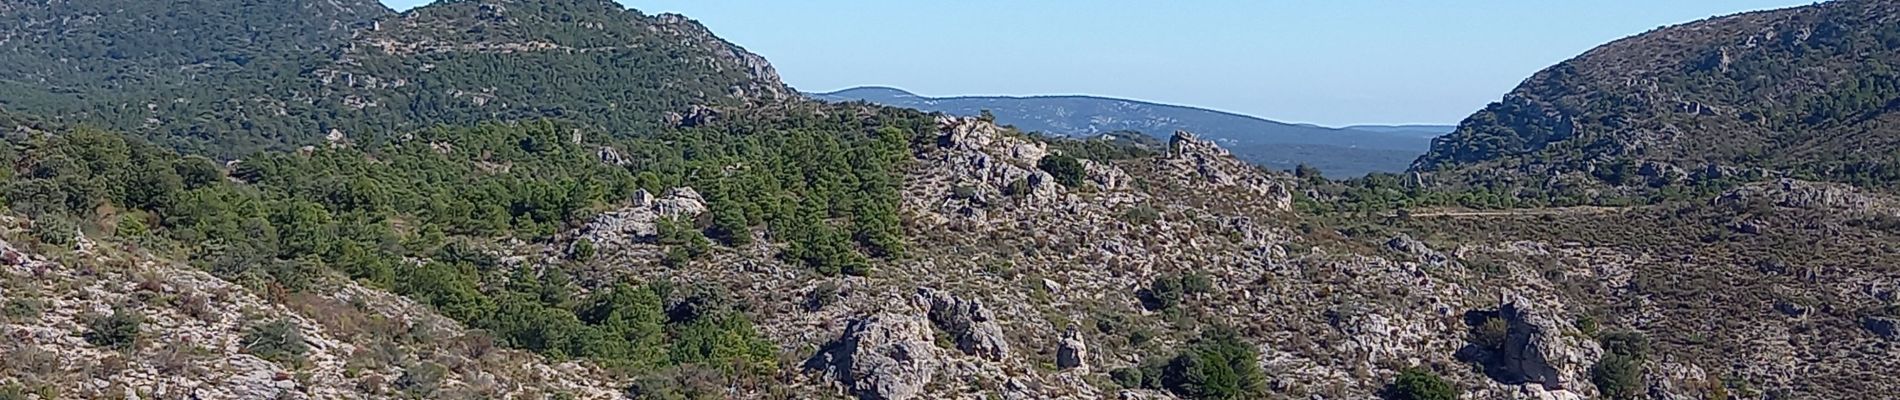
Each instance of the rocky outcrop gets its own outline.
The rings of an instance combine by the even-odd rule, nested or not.
[[[1598,344],[1577,335],[1566,335],[1564,321],[1528,298],[1518,296],[1506,296],[1497,310],[1497,316],[1508,324],[1508,336],[1497,354],[1493,355],[1494,365],[1503,368],[1498,371],[1486,371],[1502,378],[1507,383],[1535,386],[1526,389],[1541,389],[1545,391],[1564,391],[1587,394],[1593,391],[1589,382],[1589,370],[1601,356],[1602,352]]]
[[[1117,190],[1126,189],[1132,178],[1124,171],[1113,165],[1084,159],[1080,160],[1084,168],[1086,178],[1100,189],[1109,190]]]
[[[1752,202],[1763,202],[1782,207],[1832,211],[1866,215],[1900,216],[1900,202],[1884,196],[1869,194],[1851,186],[1841,184],[1813,182],[1790,179],[1782,179],[1774,182],[1753,184],[1730,190],[1713,200],[1716,205],[1745,206]]]
[[[920,318],[896,313],[883,313],[851,321],[843,335],[822,352],[806,362],[806,369],[819,371],[841,383],[848,392],[867,400],[901,400],[922,398],[925,390],[941,367],[942,361],[937,348],[933,345],[928,324]]]
[[[958,349],[968,354],[992,360],[1000,360],[1009,355],[1009,349],[1002,331],[992,311],[979,301],[962,299],[945,292],[927,288],[918,289],[915,300],[922,308],[926,309],[930,320],[935,326],[949,334],[955,342]]]
[[[748,80],[729,88],[732,96],[742,98],[781,99],[794,96],[797,92],[784,84],[776,69],[763,57],[716,36],[702,24],[683,15],[668,13],[654,16],[655,27],[674,33],[694,46],[706,50],[721,62],[707,64],[715,66],[735,66],[742,69]]]
[[[1074,370],[1086,373],[1090,370],[1087,363],[1088,353],[1088,348],[1079,330],[1072,326],[1064,332],[1058,344],[1056,362],[1057,368],[1068,370]]]
[[[1200,139],[1190,132],[1179,131],[1170,139],[1168,155],[1157,160],[1163,167],[1172,169],[1206,186],[1214,188],[1233,188],[1243,190],[1266,198],[1275,209],[1290,210],[1292,202],[1291,183],[1269,178],[1266,172],[1253,165],[1236,158],[1229,152],[1213,142]]]
[[[1420,261],[1432,266],[1439,266],[1448,261],[1447,257],[1424,243],[1413,238],[1408,234],[1402,233],[1387,241],[1386,246],[1393,251],[1417,257]]]
[[[588,223],[581,231],[581,236],[601,246],[617,246],[655,238],[658,234],[658,225],[661,220],[669,218],[690,219],[708,211],[704,198],[693,189],[681,187],[668,190],[664,196],[657,197],[644,190],[637,191],[632,197],[630,206],[601,214]]]
[[[971,188],[985,198],[1000,198],[1004,195],[1020,197],[1037,204],[1051,202],[1060,197],[1065,191],[1053,176],[1036,168],[1037,163],[1049,152],[1045,144],[1022,137],[1007,135],[992,123],[975,118],[940,117],[938,121],[940,131],[939,144],[942,149],[936,160],[964,187]]]

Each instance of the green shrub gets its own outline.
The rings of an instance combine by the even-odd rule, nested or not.
[[[1140,294],[1145,305],[1149,308],[1155,310],[1165,310],[1174,308],[1180,304],[1185,294],[1185,289],[1177,275],[1163,275],[1155,278],[1144,292]]]
[[[572,256],[574,260],[585,262],[591,260],[595,254],[596,248],[592,240],[587,238],[579,238],[574,242]]]
[[[1648,353],[1648,341],[1640,332],[1613,332],[1605,334],[1601,341],[1605,354],[1591,370],[1591,379],[1604,398],[1621,400],[1639,398],[1643,393],[1642,369]]]
[[[1133,225],[1150,225],[1161,219],[1160,212],[1153,207],[1145,204],[1141,204],[1125,209],[1119,216],[1120,220]]]
[[[1025,178],[1020,178],[1010,182],[1004,189],[1004,194],[1012,196],[1020,196],[1028,194],[1030,191],[1028,180]]]
[[[62,217],[47,216],[33,221],[30,230],[33,237],[40,242],[49,245],[64,247],[72,245],[79,228],[72,220]]]
[[[1487,318],[1484,322],[1476,328],[1473,334],[1473,342],[1487,350],[1498,351],[1504,348],[1509,337],[1509,323],[1500,317],[1492,316]]]
[[[1138,367],[1123,367],[1110,371],[1110,379],[1123,388],[1134,389],[1139,389],[1144,387],[1145,380],[1143,372]]]
[[[1415,367],[1402,370],[1395,380],[1387,389],[1387,398],[1391,400],[1456,400],[1459,396],[1459,390],[1429,370]]]
[[[88,331],[84,334],[84,338],[93,345],[122,350],[134,349],[140,333],[140,327],[144,318],[134,310],[124,309],[115,309],[112,315],[94,318],[87,323]]]
[[[1204,273],[1197,271],[1184,274],[1180,277],[1183,290],[1186,294],[1201,294],[1212,293],[1214,290],[1212,278]]]
[[[1058,154],[1044,156],[1038,163],[1037,167],[1053,176],[1057,183],[1070,187],[1080,187],[1086,178],[1086,171],[1079,160],[1070,156]]]
[[[140,237],[150,234],[150,229],[142,215],[134,214],[129,214],[122,217],[117,225],[116,224],[114,235],[120,237],[127,238]]]
[[[16,298],[9,299],[2,305],[0,305],[0,318],[10,321],[21,321],[37,319],[42,315],[46,305],[45,301],[37,299],[25,298]]]
[[[1641,393],[1641,360],[1622,355],[1613,354],[1604,357],[1595,364],[1591,371],[1592,382],[1606,399],[1637,399]]]
[[[309,350],[299,326],[290,320],[278,320],[253,327],[243,336],[244,352],[268,360],[283,363],[298,360]]]
[[[1170,361],[1163,377],[1163,385],[1179,396],[1190,399],[1255,399],[1265,392],[1266,374],[1259,368],[1257,351],[1253,346],[1240,339],[1238,333],[1230,329],[1218,328],[1206,332],[1187,349]]]
[[[817,285],[812,291],[807,294],[806,307],[808,310],[815,311],[820,310],[828,306],[836,303],[840,298],[840,287],[835,281],[825,281]]]
[[[407,367],[395,383],[395,387],[414,398],[431,398],[440,387],[443,381],[449,374],[448,369],[438,364],[427,362],[423,362]]]
[[[1167,374],[1170,358],[1149,356],[1136,366],[1120,368],[1110,371],[1110,376],[1118,385],[1132,389],[1142,389],[1165,390],[1163,379]]]
[[[16,384],[7,384],[5,385],[0,385],[0,400],[27,400],[31,398],[23,387]]]

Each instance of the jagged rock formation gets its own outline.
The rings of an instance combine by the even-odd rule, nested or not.
[[[1521,297],[1508,297],[1498,306],[1497,315],[1507,323],[1509,333],[1498,356],[1502,370],[1486,372],[1498,374],[1508,381],[1539,386],[1545,392],[1562,392],[1547,394],[1552,397],[1584,398],[1596,393],[1589,383],[1589,370],[1601,356],[1602,351],[1595,342],[1568,333],[1566,324],[1542,311],[1531,300]],[[1526,392],[1538,389],[1526,387]]]
[[[1009,349],[1001,330],[996,324],[996,319],[991,309],[985,308],[980,301],[961,299],[944,292],[926,288],[918,289],[917,300],[927,312],[932,323],[949,334],[955,342],[957,348],[965,353],[993,360],[999,360],[1009,355]]]
[[[940,117],[939,123],[942,129],[940,145],[947,149],[938,161],[952,168],[958,187],[977,188],[974,198],[998,198],[1005,195],[1017,195],[1039,202],[1052,201],[1064,191],[1049,173],[1037,169],[1037,163],[1048,153],[1046,145],[1021,136],[1006,135],[993,124],[972,118]]]
[[[1084,372],[1088,371],[1087,359],[1089,354],[1085,340],[1076,328],[1072,327],[1065,331],[1059,343],[1056,361],[1057,367],[1063,369],[1076,369]]]
[[[664,219],[680,219],[689,220],[707,211],[704,198],[691,188],[674,188],[667,191],[663,197],[656,197],[643,189],[634,194],[629,207],[601,214],[583,228],[580,235],[598,245],[620,247],[637,240],[651,240],[659,234],[659,223]]]
[[[853,320],[835,343],[808,362],[808,368],[822,368],[824,375],[834,377],[859,398],[870,400],[903,400],[924,398],[925,387],[931,383],[940,369],[939,350],[931,343],[928,325],[923,319],[903,314],[886,313]]]
[[[1449,261],[1447,257],[1424,243],[1413,238],[1407,234],[1401,234],[1385,242],[1386,248],[1405,254],[1417,256],[1420,261],[1432,266],[1439,266]]]

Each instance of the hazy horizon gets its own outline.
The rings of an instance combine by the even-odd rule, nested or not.
[[[675,12],[700,21],[716,34],[769,59],[787,83],[802,91],[820,93],[865,86],[894,87],[926,97],[1084,95],[1205,108],[1280,121],[1328,126],[1429,124],[1452,125],[1501,96],[1531,74],[1604,43],[1659,27],[1733,13],[1808,4],[1784,0],[1755,0],[1655,2],[1619,0],[1608,3],[1528,3],[1492,0],[1463,3],[1285,2],[1211,1],[1191,7],[1154,7],[1146,3],[1118,0],[1090,3],[981,1],[950,3],[878,2],[823,0],[805,2],[620,0],[623,4],[649,14]],[[395,9],[408,9],[424,0],[384,0]]]

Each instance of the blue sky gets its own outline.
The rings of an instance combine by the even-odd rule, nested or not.
[[[826,91],[860,85],[891,85],[929,96],[982,95],[1091,94],[1215,108],[1286,121],[1338,125],[1366,123],[1454,123],[1511,89],[1531,73],[1608,41],[1667,25],[1744,11],[1803,5],[1810,1],[1764,0],[1672,0],[1534,1],[1512,0],[1382,1],[1207,0],[1165,3],[1129,0],[1061,1],[960,0],[956,1],[783,0],[621,0],[646,13],[677,12],[701,21],[717,34],[770,59],[788,83],[804,91]],[[405,9],[424,0],[384,0],[394,8]]]

